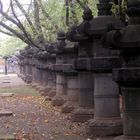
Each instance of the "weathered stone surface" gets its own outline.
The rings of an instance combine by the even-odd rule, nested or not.
[[[114,80],[120,84],[122,88],[123,97],[124,105],[124,114],[123,123],[124,127],[123,132],[124,136],[115,139],[120,140],[131,140],[140,139],[140,124],[139,120],[140,114],[140,93],[140,51],[139,53],[140,45],[139,47],[140,41],[140,37],[139,39],[140,31],[140,7],[139,9],[140,4],[138,0],[129,0],[127,4],[127,13],[129,17],[129,19],[128,26],[117,32],[118,31],[113,31],[108,33],[107,41],[109,42],[111,48],[113,49],[117,49],[120,51],[120,55],[122,59],[122,64],[121,68],[113,70],[113,74]],[[115,35],[119,39],[115,40]],[[109,38],[111,38],[110,42]]]
[[[113,139],[114,140],[139,140],[140,138],[139,136],[120,136]]]
[[[87,134],[94,137],[95,136],[108,136],[122,134],[122,128],[123,130],[122,124],[122,120],[119,119],[121,118],[115,118],[111,117],[113,118],[109,118],[105,120],[106,119],[102,119],[96,120],[97,119],[91,120],[90,119],[89,124],[87,128]]]
[[[52,139],[53,140],[85,140],[87,139],[79,136],[60,136],[60,137]]]
[[[78,108],[78,103],[69,101],[67,101],[62,107],[61,109],[62,113],[69,113],[73,111],[77,106]]]
[[[79,108],[75,109],[75,110],[71,112],[71,120],[74,122],[85,122],[94,117],[94,109],[84,108]]]
[[[52,105],[55,106],[59,106],[63,105],[66,101],[65,97],[61,96],[57,96],[57,94],[52,100]]]
[[[72,76],[67,76],[67,96],[66,101],[67,99],[66,103],[62,106],[62,112],[65,113],[70,113],[76,106],[77,108],[79,95],[78,82],[78,77],[74,75],[70,75]]]

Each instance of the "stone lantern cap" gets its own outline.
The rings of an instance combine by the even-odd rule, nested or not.
[[[110,16],[100,16],[96,18],[93,19],[90,23],[90,25],[88,29],[87,28],[87,33],[90,35],[92,35],[96,37],[96,36],[98,37],[99,35],[99,37],[103,34],[109,30],[119,30],[123,28],[124,27],[124,23],[118,18],[113,16],[108,15]]]
[[[89,22],[93,19],[93,17],[91,9],[90,10],[87,6],[84,10],[83,15],[83,22],[79,25],[78,26],[74,25],[70,28],[66,35],[67,39],[72,41],[75,42],[79,42],[85,40],[89,39],[88,38],[87,31],[86,31],[89,26]]]
[[[140,1],[138,0],[128,0],[127,2],[127,6],[128,8],[133,7],[139,7],[140,9]]]

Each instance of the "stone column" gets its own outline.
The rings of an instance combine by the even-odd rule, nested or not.
[[[124,100],[124,104],[123,117],[124,117],[123,122],[124,127],[123,132],[124,135],[120,137],[115,138],[114,140],[139,140],[140,138],[140,120],[139,122],[140,114],[140,50],[140,36],[140,1],[138,0],[128,0],[127,8],[127,13],[129,17],[129,22],[128,26],[119,31],[115,32],[116,31],[109,32],[107,38],[106,37],[107,42],[109,42],[113,50],[114,49],[118,49],[120,50],[120,54],[122,58],[122,67],[118,69],[114,69],[113,72],[113,77],[115,81],[121,85]],[[114,38],[117,37],[117,40]]]
[[[120,60],[116,51],[110,51],[109,49],[103,48],[103,46],[101,42],[101,39],[106,32],[107,30],[111,30],[112,28],[116,30],[118,30],[124,27],[122,22],[117,18],[113,16],[111,16],[111,12],[110,10],[112,5],[111,4],[110,5],[108,0],[99,0],[100,3],[98,4],[99,16],[91,21],[89,30],[88,28],[87,30],[88,34],[92,36],[93,37],[93,41],[94,57],[91,61],[91,70],[94,74],[94,102],[95,106],[94,119],[93,119],[88,122],[87,129],[87,133],[92,136],[101,136],[114,135],[118,135],[122,133],[122,121],[120,116],[119,101],[119,88],[117,84],[112,80],[112,69],[115,68],[120,67]]]

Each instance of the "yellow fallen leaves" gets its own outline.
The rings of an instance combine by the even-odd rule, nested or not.
[[[46,123],[50,122],[46,119],[46,120],[43,121]]]

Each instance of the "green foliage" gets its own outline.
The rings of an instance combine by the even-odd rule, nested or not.
[[[0,56],[3,56],[1,57],[6,56],[13,55],[16,51],[25,47],[27,45],[19,39],[18,38],[6,36],[7,37],[0,38]]]
[[[119,5],[117,5],[113,3],[112,7],[112,11],[115,16],[119,16],[121,20],[122,19],[124,21],[126,21],[128,18],[126,13],[127,5],[127,0],[120,0],[120,1]]]
[[[51,20],[47,19],[42,12],[41,17],[41,23],[46,42],[51,42],[55,41],[58,30],[62,30],[67,31],[68,28],[74,24],[79,24],[82,20],[83,10],[81,6],[75,1],[73,5],[73,7],[72,8],[69,1],[69,22],[70,22],[68,27],[66,24],[66,16],[65,1],[63,0],[46,0],[48,1],[44,1],[43,5],[44,5],[46,11],[49,15],[51,18]],[[98,1],[99,0],[92,1],[94,0],[82,0],[80,1],[84,4],[87,4],[91,9],[93,13],[94,16],[97,16],[97,9],[96,5]],[[60,28],[58,29],[57,30],[52,22],[56,24]],[[74,15],[72,12],[70,11],[74,11]]]

